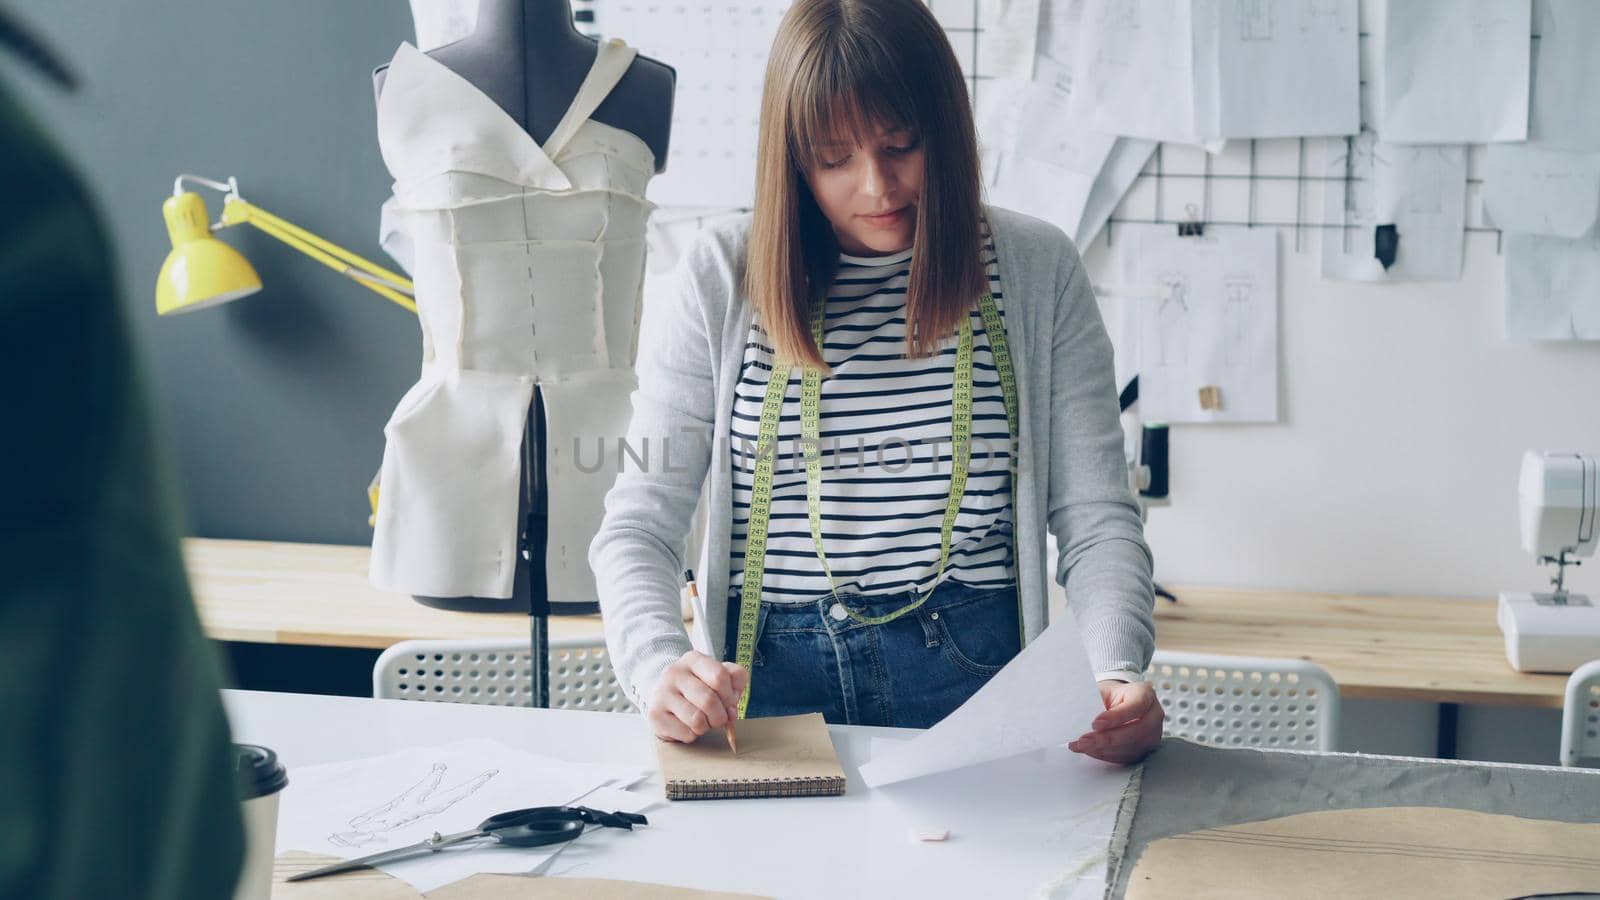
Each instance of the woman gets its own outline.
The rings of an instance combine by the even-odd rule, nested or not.
[[[783,19],[769,58],[761,116],[753,216],[703,235],[681,264],[674,301],[648,310],[628,445],[649,458],[619,474],[590,553],[618,679],[662,739],[690,741],[736,717],[822,711],[833,722],[927,727],[961,704],[1047,624],[1045,526],[1061,547],[1058,569],[1108,707],[1070,747],[1106,761],[1135,762],[1158,743],[1163,712],[1141,675],[1153,648],[1151,560],[1127,483],[1109,343],[1076,249],[1058,228],[982,204],[973,116],[959,66],[941,27],[920,0],[797,0]],[[693,650],[679,614],[677,577],[703,485],[707,504],[705,654]]]

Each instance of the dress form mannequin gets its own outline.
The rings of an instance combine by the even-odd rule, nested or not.
[[[467,37],[426,54],[477,88],[541,145],[546,144],[597,59],[598,43],[575,30],[567,0],[481,0],[476,30]],[[528,610],[537,618],[552,610],[545,588],[546,507],[544,402],[536,385],[524,432],[518,517],[520,554],[512,597],[440,596],[415,595],[424,604],[454,609],[506,612]],[[594,121],[629,132],[651,149],[657,172],[663,168],[670,128],[675,73],[669,66],[637,56],[591,116]],[[596,604],[556,603],[557,613],[593,613]],[[374,72],[375,92],[382,97],[387,66]]]
[[[476,30],[465,38],[428,52],[428,55],[477,86],[541,144],[549,137],[596,56],[596,41],[576,31],[568,0],[480,0]],[[663,171],[667,157],[676,71],[661,62],[640,56],[595,112],[593,119],[634,134],[646,143],[656,158],[656,172]],[[386,65],[374,71],[375,94],[382,94]]]

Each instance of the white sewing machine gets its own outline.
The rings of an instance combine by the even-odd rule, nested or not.
[[[1518,671],[1569,672],[1588,661],[1600,658],[1600,609],[1585,595],[1568,593],[1564,586],[1564,567],[1581,564],[1575,557],[1592,555],[1597,544],[1597,520],[1600,516],[1600,478],[1596,455],[1532,450],[1525,452],[1520,473],[1519,498],[1522,547],[1544,564],[1555,564],[1558,573],[1550,580],[1556,590],[1544,593],[1503,592],[1499,595],[1498,621],[1505,638],[1506,653],[1511,666]]]

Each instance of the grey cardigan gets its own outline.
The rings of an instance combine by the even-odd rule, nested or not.
[[[1033,218],[991,206],[987,211],[999,262],[1005,322],[1020,394],[1018,472],[1015,494],[1016,560],[1025,636],[1031,641],[1047,626],[1047,525],[1059,548],[1057,571],[1095,672],[1145,670],[1154,647],[1152,561],[1128,482],[1110,343],[1077,250],[1061,229]],[[671,297],[643,311],[649,344],[640,347],[627,454],[616,448],[620,472],[605,501],[605,516],[590,549],[611,660],[622,687],[642,710],[664,668],[692,648],[678,601],[692,523],[705,488],[706,524],[699,570],[705,604],[695,612],[702,648],[721,658],[726,624],[732,503],[729,435],[734,393],[752,320],[752,308],[742,290],[748,218],[704,232],[680,263]]]

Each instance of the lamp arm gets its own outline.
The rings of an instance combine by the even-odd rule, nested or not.
[[[220,224],[231,225],[248,223],[392,301],[413,313],[417,312],[412,281],[272,214],[242,199],[235,193],[230,193],[225,200]]]

